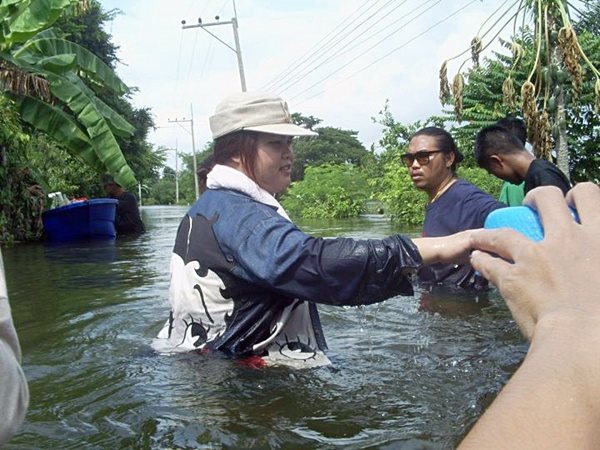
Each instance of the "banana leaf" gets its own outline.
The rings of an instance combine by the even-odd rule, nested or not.
[[[89,138],[68,115],[58,108],[32,97],[21,97],[11,96],[16,102],[19,107],[22,119],[37,129],[45,133],[63,145],[66,150],[74,156],[81,159],[87,164],[98,171],[102,171],[105,169],[104,165],[97,155]]]
[[[126,136],[134,133],[134,128],[124,119],[96,96],[95,92],[82,81],[79,74],[100,88],[108,88],[120,96],[130,91],[112,69],[87,49],[56,36],[49,28],[68,6],[79,4],[81,0],[0,0],[0,58],[23,72],[23,80],[45,79],[52,94],[60,104],[55,106],[35,97],[37,91],[27,85],[4,84],[4,90],[20,86],[18,93],[12,92],[11,96],[18,97],[23,119],[55,139],[74,155],[80,158],[95,169],[110,172],[123,187],[130,188],[137,182],[118,145],[114,135]],[[9,73],[14,74],[12,67]]]
[[[91,52],[83,47],[67,40],[57,37],[51,28],[37,34],[24,45],[13,53],[15,57],[20,58],[32,53],[39,58],[53,55],[70,54],[75,55],[77,67],[88,75],[93,80],[101,85],[110,89],[119,95],[125,94],[129,92],[129,88],[121,81],[112,68]]]
[[[64,72],[65,67],[60,64],[67,64],[75,56],[75,66],[80,67],[80,58],[86,61],[95,59],[104,65],[97,57],[81,47],[73,49],[79,53],[71,54],[65,54],[48,57],[44,57],[30,51],[19,51],[14,54],[9,54],[5,52],[0,52],[0,58],[8,61],[15,66],[32,73],[37,73],[52,83],[52,75],[58,75]],[[73,77],[80,89],[85,90],[85,94],[96,103],[96,106],[108,122],[112,132],[117,135],[122,137],[126,137],[131,135],[135,132],[135,128],[130,124],[119,114],[97,97],[94,91],[90,90],[73,72]],[[115,76],[118,85],[123,83]],[[108,66],[105,65],[106,69],[111,70]],[[109,76],[107,82],[111,82]],[[85,57],[81,58],[82,53]],[[84,50],[80,53],[78,50]]]
[[[131,187],[137,183],[134,175],[127,163],[111,130],[106,119],[96,104],[96,98],[91,90],[73,73],[68,73],[63,75],[51,74],[47,76],[52,94],[66,105],[73,113],[77,120],[85,129],[99,158],[104,164],[109,172],[114,175],[118,182],[125,187]]]
[[[5,48],[11,46],[19,42],[23,42],[30,38],[42,30],[52,25],[60,16],[66,7],[77,2],[79,0],[2,0],[0,3],[0,18],[2,31],[0,34],[0,47]]]
[[[53,56],[41,58],[38,63],[42,67],[46,70],[53,72],[61,73],[72,70],[75,66],[76,60],[76,56],[73,54],[62,54]]]

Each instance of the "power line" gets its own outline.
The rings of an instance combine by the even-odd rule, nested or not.
[[[210,58],[211,60],[214,55],[214,51],[213,42],[212,39],[209,43],[209,46],[200,73],[200,78],[202,78],[205,74],[206,70],[209,60]]]
[[[363,44],[386,30],[399,21],[394,21],[384,26],[379,28],[376,32],[367,37],[367,38],[356,44],[356,48],[360,47]],[[415,12],[419,9],[426,6],[428,2],[430,3],[436,0],[428,0],[418,5],[418,6],[406,14],[411,14]],[[343,56],[354,49],[350,49],[340,53],[334,56],[335,57]],[[364,32],[357,36],[358,37],[363,36]],[[442,0],[438,0],[435,4],[440,3],[438,2]]]
[[[349,27],[365,13],[374,6],[381,0],[374,2],[367,0],[363,4],[352,13],[344,19],[331,31],[306,52],[302,57],[291,64],[278,75],[270,82],[263,86],[264,89],[272,89],[281,81],[285,79],[290,73],[294,73],[294,71],[310,60],[313,56],[319,52],[335,38],[335,35],[319,47],[319,45],[331,35],[340,27],[345,23],[346,24],[341,31],[343,31]],[[351,21],[347,22],[350,18],[364,7],[364,6],[370,4],[369,8]]]
[[[302,80],[307,75],[313,72],[320,67],[331,62],[342,54],[342,50],[355,43],[355,39],[358,39],[374,27],[380,23],[377,20],[368,27],[350,40],[349,40],[340,48],[333,55],[329,56],[325,54],[321,56],[328,56],[324,62],[322,57],[318,59],[315,63],[321,61],[316,67],[310,68],[306,71],[298,73],[291,79],[279,87],[280,92],[286,90],[288,86],[293,86],[298,80]],[[360,23],[358,27],[352,30],[351,33],[357,31],[360,27],[390,4],[395,2],[397,0],[391,0],[364,21]],[[386,12],[387,16],[403,5],[408,0],[404,0],[393,7],[390,11]],[[350,35],[340,37],[334,44],[339,44],[342,40]]]
[[[193,64],[195,60],[194,56],[196,52],[196,48],[198,39],[198,30],[194,35],[194,39],[193,43],[192,50],[190,57],[189,69],[188,70],[187,79],[189,79],[192,72]]]
[[[417,14],[413,19],[409,16],[414,13],[427,4],[425,3],[420,5],[408,12],[408,14],[402,17],[402,19],[397,20],[389,24],[366,39],[361,42],[357,46],[361,45],[389,27],[396,24],[403,19],[407,22],[416,18],[432,9],[432,8],[443,0],[437,0],[437,2],[426,9],[421,14]],[[348,51],[334,55],[329,61],[320,64],[309,71],[310,72],[305,73],[293,83],[283,90],[285,91],[304,79],[308,75],[324,65],[325,64],[342,55],[348,53]],[[403,29],[408,23],[404,23],[389,34],[359,55],[359,57],[384,42],[390,37]],[[357,58],[353,59],[347,64],[341,67],[343,68],[355,60]]]
[[[365,66],[361,69],[353,73],[349,76],[345,78],[347,80],[368,69],[389,56],[425,34],[457,14],[465,9],[472,4],[480,0],[471,0],[470,2],[427,28],[422,32],[414,36],[399,46],[393,49],[389,52]],[[324,81],[325,81],[335,74],[366,53],[365,51],[346,64],[330,74],[326,77],[320,80],[290,99],[290,102],[299,97],[306,92]],[[316,94],[309,97],[297,103],[300,104],[321,94],[327,90],[325,89]],[[419,15],[422,15],[425,11]]]
[[[397,0],[389,0],[353,27],[350,23],[343,29],[344,33],[340,32],[331,38],[326,45],[322,46],[319,50],[312,54],[308,60],[312,59],[311,63],[317,63],[327,58],[322,64],[326,63],[331,59],[327,57],[329,52],[335,52],[335,47],[345,40],[349,41],[343,48],[351,43],[352,43],[351,35],[359,30],[364,25],[380,13],[386,8]],[[273,89],[277,87],[279,91],[284,90],[283,85],[284,86],[294,81],[308,72],[309,73],[313,71],[308,67],[304,69],[299,70],[289,75],[293,78],[282,84],[283,80],[276,84]],[[356,21],[361,18],[367,11],[366,11],[354,20]]]
[[[337,73],[345,68],[368,52],[372,50],[376,47],[384,42],[386,42],[389,38],[403,29],[408,25],[404,22],[403,24],[388,34],[371,46],[344,64],[339,67],[334,71],[330,73],[312,85],[308,88],[302,91],[293,98],[296,98],[300,96],[317,85],[330,78]],[[422,11],[410,20],[413,20],[419,17],[433,9],[433,7],[440,3],[443,0],[438,0],[435,4],[431,5],[426,9]],[[413,12],[417,9],[415,9],[410,12]]]

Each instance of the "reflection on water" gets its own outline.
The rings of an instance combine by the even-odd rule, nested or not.
[[[82,242],[72,245],[29,244],[3,249],[9,294],[24,356],[24,367],[31,387],[31,405],[23,430],[5,447],[11,449],[114,448],[449,448],[456,444],[522,359],[526,348],[502,301],[495,292],[475,298],[460,291],[418,290],[414,297],[397,297],[376,305],[357,308],[320,307],[333,367],[300,372],[282,368],[257,370],[241,367],[224,358],[193,355],[158,356],[148,346],[167,316],[168,264],[176,230],[185,207],[144,207],[143,216],[148,232],[141,237],[107,241]],[[381,237],[398,231],[381,215],[343,221],[302,221],[299,226],[312,234],[323,236]]]

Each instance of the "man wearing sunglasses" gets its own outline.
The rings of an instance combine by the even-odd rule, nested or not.
[[[410,140],[408,150],[402,157],[414,185],[427,194],[429,201],[426,207],[423,229],[423,236],[432,237],[447,236],[463,230],[482,228],[486,217],[492,210],[507,206],[467,181],[459,179],[456,174],[457,165],[463,158],[450,134],[439,127],[427,127],[416,132]],[[452,264],[434,264],[424,267],[419,273],[419,278],[425,282],[449,284],[465,288],[484,289],[487,285],[485,280],[477,276],[469,264],[458,265]]]

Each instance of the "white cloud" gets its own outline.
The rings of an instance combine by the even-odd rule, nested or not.
[[[381,111],[387,98],[394,117],[401,122],[413,122],[441,112],[438,96],[438,70],[443,60],[468,46],[480,25],[497,6],[495,1],[420,1],[412,0],[391,2],[355,0],[302,1],[292,0],[237,0],[240,39],[248,89],[255,90],[263,87],[289,67],[300,63],[308,51],[332,38],[332,30],[348,34],[335,47],[341,55],[336,59],[331,51],[318,61],[300,66],[289,79],[274,90],[288,100],[292,110],[324,119],[323,125],[358,130],[360,139],[367,147],[379,139],[381,128],[370,119]],[[214,22],[214,15],[219,13],[221,23],[233,17],[232,1],[208,1],[201,3],[190,0],[101,0],[105,9],[119,8],[124,12],[108,25],[115,44],[120,46],[119,56],[126,65],[117,68],[125,83],[140,88],[133,98],[135,106],[152,108],[159,128],[149,136],[154,144],[173,148],[176,140],[179,148],[189,152],[192,146],[188,123],[177,125],[168,121],[189,116],[193,103],[196,147],[199,151],[210,138],[208,118],[217,102],[226,94],[241,89],[235,53],[200,28],[182,30],[181,19],[192,25],[201,14],[204,23]],[[234,47],[231,24],[207,28]],[[359,22],[388,3],[384,16],[375,16],[359,28]],[[464,10],[440,24],[436,23],[467,4]],[[358,10],[365,14],[357,21]],[[432,30],[415,37],[433,25]],[[431,9],[416,17],[430,5]]]

